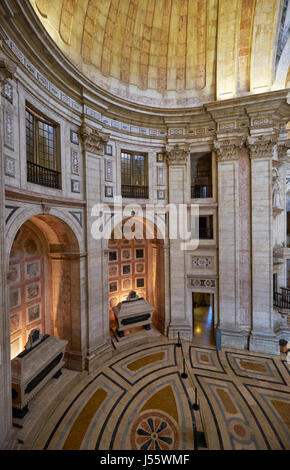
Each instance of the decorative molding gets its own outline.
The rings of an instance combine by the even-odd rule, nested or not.
[[[189,146],[190,145],[186,144],[183,146],[177,144],[173,146],[175,147],[169,148],[171,147],[166,147],[166,153],[167,161],[168,165],[186,165],[188,161],[189,151]]]
[[[103,152],[104,145],[106,145],[110,138],[110,135],[101,131],[97,129],[92,128],[86,124],[82,124],[80,132],[84,146],[85,151],[96,154],[104,153]]]
[[[70,211],[69,212],[72,216],[79,224],[82,228],[83,226],[83,216],[82,212],[78,212]]]
[[[272,158],[274,154],[275,145],[277,144],[278,134],[273,134],[269,135],[249,136],[247,139],[247,146],[249,150],[251,159],[263,159]]]
[[[193,268],[204,269],[210,269],[212,266],[214,261],[214,257],[212,256],[192,256],[192,266]]]
[[[114,195],[114,190],[113,186],[105,186],[105,197],[110,198],[112,198]]]
[[[206,288],[204,289],[211,288],[217,288],[217,279],[212,279],[208,278],[208,279],[191,278],[190,281],[190,286],[196,288]]]
[[[163,190],[157,190],[157,199],[160,200],[165,200],[166,198],[166,190],[162,189]]]
[[[9,111],[6,109],[4,109],[4,145],[13,150],[14,150],[14,127],[13,114]]]
[[[13,103],[13,87],[11,83],[7,81],[8,82],[5,82],[3,87],[3,91],[2,93],[4,98],[8,100],[12,105]]]
[[[6,216],[5,223],[7,224],[16,211],[21,207],[17,206],[11,206],[7,205],[6,207],[5,205]]]
[[[5,155],[4,168],[5,175],[11,177],[15,177],[16,168],[16,164],[15,159],[9,156]]]
[[[80,165],[79,152],[74,149],[71,149],[71,173],[77,175],[79,175],[79,170]]]
[[[78,180],[72,179],[71,182],[71,192],[74,193],[78,193],[82,192],[80,190],[80,181]]]

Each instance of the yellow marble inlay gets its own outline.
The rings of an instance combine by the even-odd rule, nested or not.
[[[290,403],[278,400],[271,400],[272,403],[275,408],[288,428],[290,429]]]
[[[237,410],[230,396],[225,390],[221,389],[216,389],[216,391],[220,398],[226,411],[231,414],[237,414]]]
[[[267,372],[267,368],[262,364],[257,362],[251,362],[243,360],[241,360],[240,363],[241,367],[247,370],[258,372],[266,373]]]
[[[107,396],[107,392],[101,388],[96,391],[83,408],[77,418],[74,422],[72,427],[67,438],[63,447],[63,450],[79,450],[89,425],[93,417]]]
[[[148,365],[158,361],[164,360],[165,356],[165,352],[160,352],[146,356],[143,357],[127,365],[127,368],[132,371],[136,371]]]
[[[166,386],[168,387],[163,388],[158,392],[151,397],[144,406],[141,411],[150,410],[159,410],[165,412],[174,418],[178,424],[178,412],[175,397],[171,386]]]

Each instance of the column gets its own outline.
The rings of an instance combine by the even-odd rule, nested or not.
[[[0,417],[0,449],[8,448],[12,440],[13,433],[12,426],[11,378],[10,355],[10,337],[9,314],[7,299],[7,270],[6,257],[5,234],[5,188],[4,167],[3,130],[3,123],[2,90],[7,80],[12,79],[16,69],[15,65],[2,56],[0,56]]]
[[[88,347],[87,351],[86,366],[89,371],[93,370],[106,360],[110,358],[112,354],[112,350],[109,332],[108,285],[107,269],[103,269],[107,263],[106,244],[104,239],[94,239],[91,232],[92,225],[95,220],[91,215],[92,209],[96,204],[101,203],[104,189],[102,178],[102,170],[101,166],[103,162],[102,158],[104,145],[109,139],[108,135],[84,123],[81,129],[81,133],[83,142],[85,169],[86,192],[87,208],[86,220],[87,232],[87,294],[87,343]]]
[[[240,227],[240,216],[239,185],[239,159],[240,151],[245,139],[241,136],[220,140],[214,142],[214,147],[217,155],[218,171],[218,217],[219,251],[219,323],[218,327],[221,337],[221,346],[242,349],[247,349],[248,345],[248,332],[241,324],[240,293],[240,271],[241,267],[240,262],[240,238],[241,234]]]
[[[171,316],[168,331],[169,338],[177,338],[178,332],[183,339],[191,341],[192,337],[192,320],[187,316],[186,301],[186,251],[181,249],[181,245],[184,240],[180,236],[180,225],[178,219],[173,223],[177,224],[177,239],[172,238],[172,234],[169,233],[169,256],[170,278],[170,310]],[[177,216],[179,214],[180,204],[184,205],[189,203],[189,198],[187,180],[187,169],[189,158],[189,148],[176,145],[172,148],[167,149],[168,179],[169,203],[176,207]],[[171,219],[174,215],[169,213],[169,224]]]
[[[274,354],[279,354],[279,346],[278,339],[274,333],[273,290],[273,244],[272,235],[273,231],[272,206],[272,159],[275,145],[277,141],[278,134],[252,136],[248,137],[248,146],[251,158],[252,211],[252,329],[250,339],[250,350],[260,352]]]

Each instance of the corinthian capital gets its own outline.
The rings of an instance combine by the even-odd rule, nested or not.
[[[166,149],[166,153],[168,165],[186,165],[186,164],[188,160],[189,150],[189,146],[190,145],[186,144],[182,146],[177,144],[173,147],[167,147]]]
[[[270,135],[249,136],[247,139],[247,146],[250,152],[251,159],[261,158],[271,158],[273,157],[275,145],[277,144],[278,134],[274,134]]]
[[[102,150],[104,145],[109,141],[110,135],[101,131],[97,129],[94,129],[87,125],[88,124],[83,124],[80,131],[85,151],[92,153],[98,153]]]
[[[216,152],[218,161],[231,161],[238,160],[239,156],[239,151],[244,143],[245,143],[245,138],[246,137],[242,136],[240,137],[236,137],[231,139],[227,139],[219,141],[217,140],[213,142],[215,152]]]
[[[13,79],[17,67],[16,66],[12,61],[2,55],[0,55],[0,86],[4,83],[9,79]]]
[[[289,150],[290,146],[290,141],[288,140],[286,140],[286,141],[278,143],[277,147],[277,151],[278,159],[282,161],[286,159],[288,150]]]

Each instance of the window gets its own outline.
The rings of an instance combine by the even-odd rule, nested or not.
[[[26,141],[27,163],[27,178],[29,182],[53,188],[60,189],[60,174],[58,162],[58,126],[44,118],[34,111],[27,107],[26,110]]]
[[[122,197],[129,198],[139,198],[148,199],[147,167],[147,156],[141,154],[126,152],[121,152],[121,166],[122,188]]]
[[[212,198],[212,156],[211,152],[203,152],[199,153],[191,154],[191,198]]]
[[[213,216],[211,215],[207,216],[200,216],[199,219],[199,239],[213,239]]]

